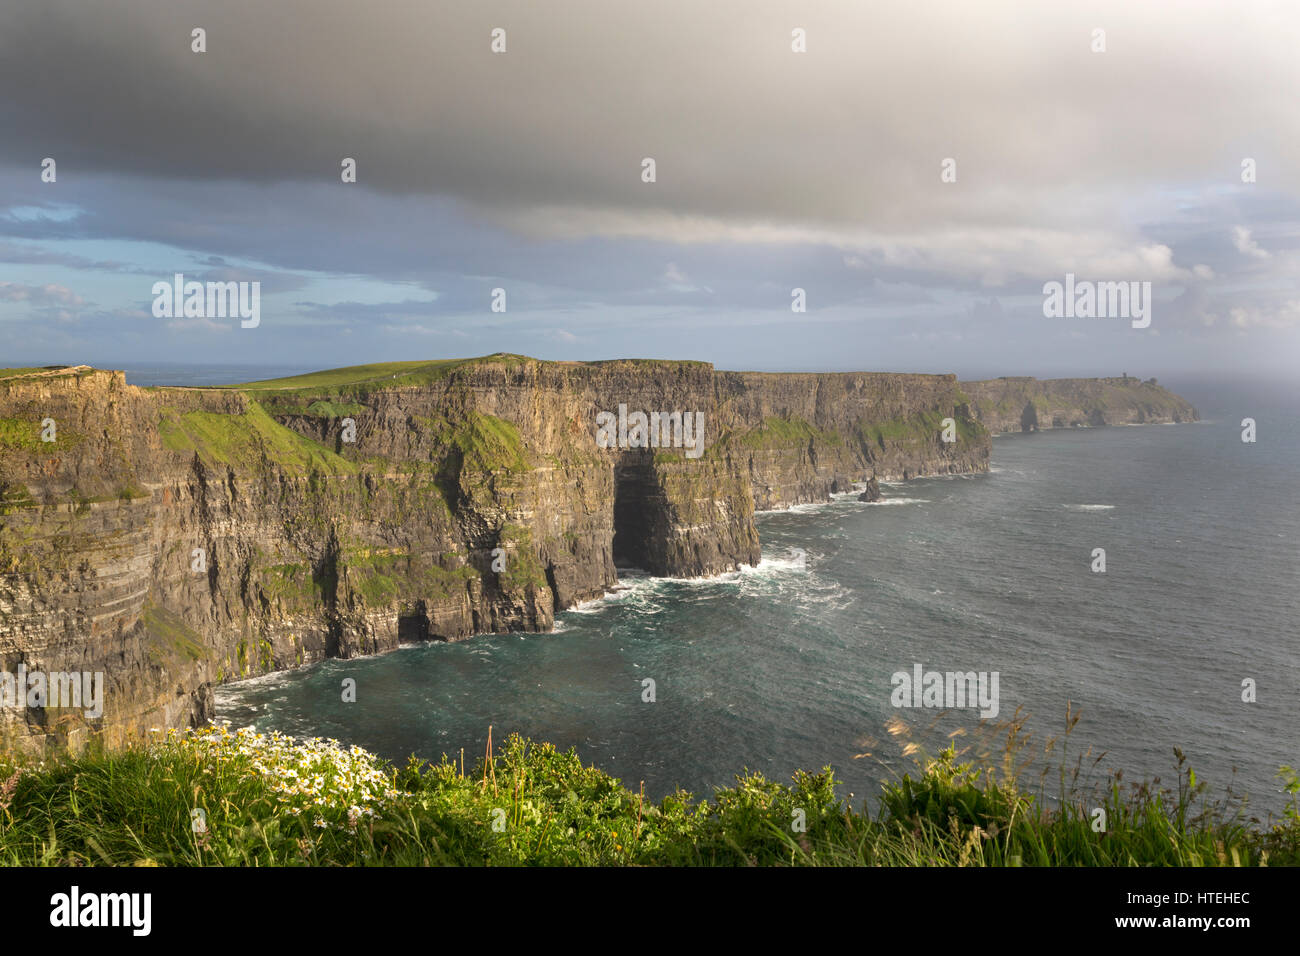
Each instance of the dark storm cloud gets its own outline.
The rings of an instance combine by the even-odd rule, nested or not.
[[[1117,187],[1193,177],[1233,179],[1240,156],[1258,156],[1268,181],[1295,181],[1300,165],[1294,142],[1296,15],[1276,5],[1268,17],[1244,18],[1222,5],[1179,3],[1175,20],[1159,5],[931,4],[923,13],[840,0],[815,5],[731,0],[642,4],[573,0],[564,4],[391,2],[375,5],[322,0],[86,4],[77,0],[49,0],[10,11],[0,38],[0,88],[10,90],[0,157],[29,165],[55,155],[68,175],[93,169],[162,178],[337,182],[341,157],[356,157],[362,183],[385,190],[455,196],[497,208],[512,221],[524,209],[541,210],[529,223],[545,231],[556,209],[573,229],[690,238],[702,229],[674,215],[801,229],[929,228],[941,222],[990,228],[1041,222],[1045,201],[1057,199],[1055,223],[1094,223],[1115,203]],[[938,184],[939,162],[949,155],[959,159],[959,189]],[[656,157],[660,180],[650,189],[638,180],[642,156]],[[1110,30],[1106,54],[1089,51],[1094,20]],[[809,53],[790,53],[791,26],[808,29]],[[507,28],[508,52],[491,54],[489,32]],[[207,53],[191,52],[190,30],[207,30]],[[629,226],[626,214],[660,212]]]
[[[911,368],[944,367],[973,352],[1009,362],[1064,346],[1097,357],[1121,347],[1174,356],[1168,341],[1112,338],[1042,321],[1041,285],[1070,271],[1100,279],[1152,279],[1162,304],[1156,327],[1217,335],[1295,329],[1300,236],[1296,7],[1287,4],[935,2],[878,6],[853,0],[612,3],[607,0],[343,3],[333,0],[113,3],[46,0],[0,13],[0,264],[11,287],[44,288],[50,271],[263,281],[266,293],[302,291],[297,303],[268,303],[264,340],[304,356],[353,354],[362,336],[445,335],[444,351],[544,343],[560,353],[639,354],[641,323],[681,335],[682,353],[753,365],[881,365],[907,354]],[[144,294],[110,302],[103,289],[54,275],[81,303],[52,304],[25,341],[67,347],[69,325],[126,347],[194,349],[199,333],[264,352],[222,329],[176,328],[151,341]],[[393,284],[393,290],[328,294],[313,285],[319,279]],[[486,296],[498,284],[510,291],[510,316],[487,313]],[[808,316],[790,317],[791,288],[807,289]],[[357,158],[359,183],[339,182],[341,158]],[[303,340],[309,324],[340,330],[338,339]],[[490,53],[491,28],[507,29],[508,53]],[[40,182],[40,161],[57,158],[58,184]],[[958,182],[940,183],[940,160],[956,157]],[[791,53],[790,30],[808,30],[808,53]],[[1258,161],[1258,183],[1240,182],[1242,157]],[[655,157],[659,181],[642,184],[640,162]],[[207,53],[191,52],[192,28],[207,29]],[[1090,52],[1093,28],[1107,29],[1107,52]],[[92,253],[72,243],[112,244]]]

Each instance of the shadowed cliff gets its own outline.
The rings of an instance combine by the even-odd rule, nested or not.
[[[971,397],[974,414],[992,434],[1039,431],[1058,428],[1092,427],[1107,425],[1192,422],[1200,420],[1196,409],[1183,399],[1160,386],[1155,379],[1144,381],[1123,376],[1111,378],[1038,380],[1030,377],[1009,377],[986,381],[964,382],[960,386]]]

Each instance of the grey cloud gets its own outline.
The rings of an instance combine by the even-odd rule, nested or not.
[[[941,2],[922,17],[907,8],[828,0],[813,8],[750,0],[666,0],[648,5],[569,0],[561,17],[551,5],[391,2],[378,9],[343,1],[128,2],[93,6],[71,0],[48,0],[12,11],[0,40],[0,88],[25,90],[5,106],[12,134],[0,146],[5,159],[59,156],[63,178],[94,169],[154,177],[338,183],[340,158],[356,157],[361,183],[389,191],[455,196],[503,211],[535,206],[590,212],[612,211],[685,213],[740,223],[922,229],[959,223],[999,226],[1036,222],[1051,202],[1057,223],[1098,224],[1116,208],[1114,186],[1182,179],[1233,182],[1238,158],[1224,153],[1225,142],[1260,161],[1264,187],[1294,195],[1300,164],[1294,144],[1297,11],[1284,5],[1256,18],[1212,3],[1142,4],[1105,10],[1110,51],[1093,55],[1088,47],[1092,25],[1070,4]],[[793,21],[809,30],[809,53],[791,54],[788,31]],[[208,52],[190,52],[189,29],[200,22],[208,30]],[[958,183],[939,184],[939,162],[950,155],[958,160]],[[489,29],[507,27],[509,52],[489,53]],[[643,156],[657,158],[658,183],[639,182]]]
[[[133,271],[127,264],[113,261],[92,260],[79,256],[55,252],[44,248],[20,246],[13,243],[0,242],[0,262],[24,265],[53,265],[76,269],[113,272],[120,271]]]

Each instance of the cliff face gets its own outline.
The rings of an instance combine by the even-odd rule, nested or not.
[[[1159,386],[1154,379],[1144,382],[1134,378],[1066,379],[1042,380],[1026,377],[1010,377],[993,380],[960,383],[962,390],[971,397],[974,414],[991,434],[1027,432],[1058,428],[1129,424],[1194,422],[1200,419],[1196,409],[1180,397]]]
[[[869,479],[987,470],[990,442],[953,376],[866,374],[788,375],[724,372],[693,362],[549,363],[513,356],[362,367],[234,388],[137,388],[119,373],[87,369],[0,371],[0,670],[104,672],[103,717],[72,707],[0,708],[0,729],[13,747],[78,746],[94,732],[111,744],[154,728],[182,725],[210,717],[213,684],[323,659],[379,652],[411,640],[459,640],[480,632],[549,630],[557,611],[602,594],[617,582],[617,563],[678,577],[713,574],[760,560],[754,511],[819,500]],[[600,447],[596,416],[621,408],[636,446],[635,412],[691,413],[704,438],[698,446]],[[947,417],[953,442],[940,439]]]

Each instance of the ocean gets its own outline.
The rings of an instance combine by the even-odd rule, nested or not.
[[[462,643],[411,646],[377,657],[325,663],[218,688],[217,714],[239,726],[342,739],[396,761],[465,753],[467,765],[483,751],[490,725],[495,742],[514,731],[567,748],[655,798],[680,788],[705,797],[746,768],[785,781],[795,770],[831,766],[855,804],[951,741],[971,757],[1000,754],[1005,722],[1019,714],[1030,740],[1022,756],[1039,754],[1054,735],[1054,752],[1028,764],[1031,786],[1056,794],[1067,705],[1078,718],[1063,759],[1088,784],[1104,783],[1109,771],[1174,786],[1177,747],[1213,797],[1248,794],[1251,812],[1262,817],[1283,807],[1278,766],[1300,764],[1299,511],[1294,487],[1300,464],[1300,390],[1257,383],[1170,382],[1206,419],[1199,424],[1085,429],[996,438],[989,475],[922,479],[884,486],[885,500],[868,505],[848,496],[758,517],[763,559],[756,568],[708,580],[659,579],[627,570],[621,590],[559,616],[554,634],[483,635]],[[982,725],[977,710],[895,707],[893,675],[919,666],[924,670],[998,673],[998,714]],[[1244,417],[1257,419],[1258,441],[1240,441]],[[342,702],[341,681],[356,679],[356,703]],[[139,384],[176,380],[136,372],[127,378]],[[1105,549],[1106,572],[1092,571],[1096,548]],[[1243,701],[1243,681],[1254,681],[1254,701]]]

